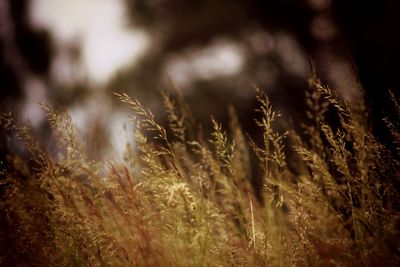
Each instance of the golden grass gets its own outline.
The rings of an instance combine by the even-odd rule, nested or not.
[[[124,163],[93,162],[86,155],[84,146],[77,141],[74,127],[68,114],[43,106],[53,130],[59,154],[53,158],[36,140],[30,127],[7,113],[1,115],[1,126],[9,132],[9,155],[1,173],[0,188],[0,266],[288,266],[394,266],[400,263],[399,252],[399,194],[394,182],[400,174],[398,155],[393,155],[391,151],[400,151],[400,121],[384,119],[393,138],[394,149],[390,150],[377,141],[368,125],[365,107],[352,105],[339,100],[332,91],[313,78],[307,95],[308,119],[300,133],[290,129],[283,133],[275,130],[274,124],[281,116],[274,111],[267,96],[258,89],[256,95],[259,105],[256,123],[262,133],[261,145],[243,133],[233,108],[229,109],[231,121],[227,130],[216,119],[211,118],[212,133],[209,140],[201,137],[189,109],[178,93],[177,99],[166,93],[162,94],[170,127],[166,129],[157,123],[154,114],[126,94],[117,94],[118,98],[131,109],[136,147],[128,146]],[[263,186],[260,198],[252,182],[251,152],[258,159]],[[327,118],[328,109],[336,114],[338,123],[332,124]],[[25,157],[14,151],[21,151],[17,144],[24,144]],[[400,109],[396,98],[392,95],[394,106],[400,114]]]

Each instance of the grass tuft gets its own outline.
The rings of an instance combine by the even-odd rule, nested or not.
[[[187,105],[180,94],[161,93],[170,127],[164,127],[157,123],[155,115],[138,101],[123,93],[115,95],[130,108],[136,147],[128,146],[124,162],[93,162],[87,155],[85,146],[76,138],[73,124],[67,112],[54,110],[51,106],[42,105],[51,126],[58,154],[50,153],[38,142],[31,127],[9,113],[0,114],[0,125],[9,135],[7,162],[2,165],[0,184],[0,266],[44,266],[395,266],[400,264],[399,235],[400,214],[398,189],[395,185],[400,172],[400,164],[398,154],[400,141],[399,120],[383,119],[393,139],[393,148],[384,147],[373,135],[363,104],[354,105],[341,100],[317,79],[312,77],[306,99],[307,117],[298,133],[291,129],[277,131],[274,125],[282,117],[273,108],[265,93],[256,88],[256,95],[259,105],[255,122],[262,136],[261,140],[256,140],[243,132],[233,107],[229,108],[230,122],[227,129],[212,116],[210,138],[198,137],[195,122]],[[254,187],[252,173],[259,173],[263,185],[261,190]],[[400,114],[399,100],[391,93],[394,110]],[[259,164],[252,164],[252,158],[257,160]]]

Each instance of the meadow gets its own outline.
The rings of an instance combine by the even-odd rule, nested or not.
[[[161,93],[168,119],[168,128],[159,124],[154,114],[135,99],[123,93],[114,96],[130,108],[135,144],[127,144],[123,162],[96,162],[88,157],[85,146],[76,136],[76,130],[68,113],[42,104],[50,125],[57,153],[49,153],[37,139],[32,128],[12,113],[1,113],[0,126],[7,133],[7,158],[1,165],[0,192],[0,266],[398,266],[400,262],[399,240],[400,236],[399,178],[400,174],[400,103],[392,93],[394,116],[382,116],[390,136],[390,146],[382,144],[373,133],[366,106],[362,103],[346,103],[314,76],[309,82],[306,96],[307,117],[297,130],[287,122],[286,130],[276,126],[282,118],[272,105],[264,92],[257,89],[255,93],[259,106],[255,113],[254,123],[258,126],[260,139],[243,132],[233,107],[227,108],[231,122],[226,126],[211,117],[211,135],[201,134],[194,117],[179,91]],[[254,173],[258,174],[262,187],[255,187]]]

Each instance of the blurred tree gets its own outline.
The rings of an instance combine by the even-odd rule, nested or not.
[[[251,131],[255,124],[247,119],[255,107],[250,84],[255,84],[268,91],[275,106],[294,117],[301,116],[304,109],[302,98],[310,75],[308,58],[314,60],[319,75],[326,83],[348,92],[355,83],[339,83],[349,78],[328,74],[344,70],[332,68],[336,60],[350,64],[358,72],[368,100],[373,104],[374,121],[380,130],[379,119],[382,111],[387,110],[387,88],[398,91],[399,85],[396,66],[400,59],[400,39],[395,28],[400,22],[397,14],[400,4],[397,0],[357,0],[353,1],[311,0],[197,0],[193,1],[173,0],[125,0],[127,11],[133,26],[146,30],[150,37],[150,47],[138,63],[118,74],[107,87],[112,91],[123,90],[141,99],[157,111],[159,102],[153,100],[158,88],[164,84],[168,75],[180,85],[199,119],[204,123],[212,113],[224,121],[227,117],[226,104],[233,103],[238,109],[239,116],[246,130]],[[29,0],[0,0],[0,59],[1,103],[12,107],[27,94],[23,89],[28,77],[34,76],[48,81],[50,63],[53,54],[49,35],[46,31],[33,29],[28,20]],[[74,85],[74,90],[52,90],[48,95],[59,102],[70,104],[88,93],[88,84]],[[219,70],[209,67],[223,60]],[[74,47],[74,51],[79,57],[79,48]]]
[[[218,48],[222,49],[231,44],[238,46],[243,62],[239,71],[228,75],[210,75],[206,77],[194,77],[185,90],[196,114],[208,120],[210,114],[216,114],[220,117],[225,117],[226,111],[224,105],[220,105],[221,100],[225,103],[233,103],[240,108],[239,114],[248,114],[253,108],[250,102],[252,96],[251,83],[269,90],[276,103],[283,104],[282,108],[296,107],[300,109],[301,104],[297,98],[303,94],[303,89],[306,85],[306,79],[309,75],[306,54],[313,50],[313,41],[308,29],[311,12],[302,1],[189,1],[170,0],[164,1],[125,1],[134,26],[141,27],[150,33],[151,47],[139,63],[116,78],[110,87],[133,91],[133,95],[140,95],[140,91],[145,92],[144,98],[151,99],[156,88],[163,84],[166,75],[172,75],[172,80],[176,78],[170,70],[173,66],[174,60],[185,54],[201,54],[201,50],[222,43]],[[195,61],[195,57],[187,56],[190,66],[190,60]],[[207,112],[203,109],[207,102]],[[300,47],[297,40],[304,44]],[[204,65],[199,67],[208,68]]]
[[[207,119],[210,112],[223,117],[226,113],[219,101],[236,103],[243,113],[239,112],[244,119],[253,108],[245,97],[243,91],[253,83],[267,90],[280,109],[291,111],[295,117],[303,108],[301,99],[309,76],[308,57],[314,61],[319,75],[323,81],[337,88],[344,79],[357,79],[358,72],[368,101],[372,101],[375,119],[386,109],[387,89],[398,90],[399,82],[396,65],[399,60],[400,42],[395,27],[400,24],[398,13],[400,9],[400,3],[395,0],[374,1],[318,0],[252,0],[244,1],[221,0],[217,1],[205,0],[190,1],[176,0],[125,0],[134,27],[142,27],[150,33],[151,46],[140,62],[131,69],[120,74],[111,84],[112,89],[121,88],[148,99],[152,99],[154,90],[163,83],[163,79],[173,65],[174,59],[188,51],[194,53],[204,47],[212,46],[213,42],[222,39],[240,46],[244,62],[239,72],[229,76],[195,77],[188,87],[189,102]],[[357,82],[345,83],[340,90],[345,93],[357,86]],[[348,72],[346,77],[335,75],[337,71]],[[334,69],[332,66],[335,61],[345,62]],[[204,103],[208,103],[207,112],[200,112],[204,107]]]
[[[24,87],[29,76],[36,76],[46,80],[49,72],[52,51],[49,33],[47,31],[34,29],[30,23],[28,14],[29,12],[30,0],[0,0],[0,63],[1,97],[2,107],[6,104],[8,109],[14,109],[15,104],[25,96]]]

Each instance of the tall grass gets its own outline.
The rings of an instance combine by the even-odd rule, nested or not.
[[[7,162],[3,164],[0,183],[0,266],[272,266],[394,266],[400,263],[399,252],[399,193],[394,184],[400,173],[399,161],[400,121],[385,119],[388,129],[392,134],[394,149],[389,149],[380,143],[371,132],[365,107],[343,102],[329,89],[313,77],[307,95],[308,117],[299,133],[290,128],[285,132],[277,131],[274,125],[281,115],[273,109],[267,96],[260,90],[255,91],[259,106],[255,122],[262,134],[261,140],[255,140],[243,133],[233,108],[229,108],[230,122],[227,127],[211,117],[212,134],[205,138],[200,134],[188,107],[180,95],[162,94],[169,123],[168,129],[158,124],[152,112],[126,94],[115,95],[131,109],[136,147],[127,146],[125,162],[94,162],[87,157],[84,146],[77,141],[74,127],[68,114],[43,105],[52,129],[59,153],[53,157],[38,143],[31,128],[8,113],[1,114],[1,126],[9,132]],[[260,194],[252,180],[252,158],[257,158],[263,186]],[[400,114],[398,102],[393,94],[393,105]]]

